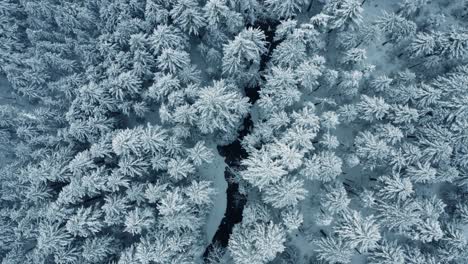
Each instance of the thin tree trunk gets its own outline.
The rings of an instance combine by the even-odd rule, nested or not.
[[[325,237],[329,237],[328,236],[324,231],[323,229],[320,229],[320,233]]]
[[[345,188],[347,192],[348,192],[356,196],[359,196],[352,190],[352,186],[347,183],[343,182],[343,185],[348,188]]]
[[[12,129],[13,128],[4,127],[0,127],[0,130],[3,130],[8,132],[12,134],[13,135],[17,134],[16,133],[16,130]]]
[[[390,42],[391,40],[390,39],[382,43],[382,46],[384,46]]]
[[[314,89],[309,93],[307,94],[310,95],[320,89],[322,85],[318,85],[318,87]]]
[[[358,48],[364,41],[365,40],[361,40],[357,45],[356,44],[354,48]]]
[[[99,199],[103,197],[102,195],[97,195],[99,196],[92,197],[87,199],[83,201],[83,204],[87,204],[91,202]]]
[[[411,66],[408,67],[408,69],[411,69],[421,65],[425,63],[424,62],[423,60],[422,62],[420,62]]]
[[[314,0],[310,0],[307,10],[307,12],[310,12],[311,9],[313,4]]]
[[[1,99],[8,100],[16,100],[16,98],[4,96],[0,96]]]
[[[366,2],[368,0],[364,0],[361,2],[361,6],[363,6]]]
[[[7,97],[0,96],[0,100],[10,101],[9,104],[18,106],[25,107],[26,105],[19,103],[17,98]]]

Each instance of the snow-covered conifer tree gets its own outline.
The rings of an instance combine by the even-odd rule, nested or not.
[[[381,18],[376,21],[377,24],[386,35],[387,39],[384,43],[393,42],[397,43],[403,40],[411,37],[416,34],[417,25],[413,22],[402,17],[394,13],[384,12]]]
[[[150,45],[152,50],[154,54],[159,54],[164,49],[179,49],[187,45],[187,40],[181,32],[176,27],[164,25],[160,25],[155,28],[153,32],[149,37]]]
[[[268,223],[256,223],[251,226],[237,225],[234,228],[233,233],[229,240],[228,249],[236,264],[249,264],[256,263],[260,264],[267,263],[275,258],[277,254],[282,252],[284,249],[284,243],[286,240],[285,232],[281,226],[273,223],[272,221]]]
[[[281,213],[281,218],[282,216],[283,223],[289,233],[293,232],[299,229],[302,224],[304,220],[304,216],[303,215],[298,208],[291,207]]]
[[[351,247],[356,247],[363,252],[367,252],[368,250],[372,250],[378,247],[378,242],[381,240],[380,227],[375,221],[373,215],[365,217],[355,210],[351,210],[343,213],[339,223],[336,227],[335,232],[344,240],[348,241]]]
[[[241,172],[241,177],[253,185],[261,189],[265,187],[270,184],[278,182],[283,176],[287,174],[287,170],[281,166],[281,163],[277,160],[273,160],[273,157],[264,149],[257,151],[253,152],[247,159],[242,160],[242,164],[246,166],[246,170]]]
[[[101,222],[100,223],[101,212],[97,210],[93,210],[92,208],[86,208],[80,207],[77,211],[75,215],[74,215],[67,221],[66,228],[69,233],[75,236],[86,237],[93,235],[97,233],[101,230],[103,226]]]
[[[305,59],[306,55],[306,45],[301,41],[297,39],[292,38],[286,40],[282,42],[277,46],[273,52],[271,60],[274,64],[284,67],[295,67]]]
[[[283,208],[289,206],[295,206],[300,201],[305,199],[308,193],[304,186],[303,180],[295,178],[285,178],[287,177],[281,179],[276,183],[266,186],[263,192],[263,200],[268,203],[277,208]]]
[[[410,197],[414,193],[413,186],[409,178],[401,178],[399,174],[393,174],[390,176],[383,176],[379,177],[379,181],[381,181],[383,186],[379,191],[379,195],[385,199],[393,199],[404,200]]]
[[[368,121],[378,120],[382,120],[385,116],[385,115],[389,113],[390,107],[389,105],[385,103],[384,99],[379,97],[371,97],[364,95],[362,97],[361,95],[361,100],[357,105],[358,108],[361,113],[361,118]]]
[[[314,250],[317,254],[319,259],[333,264],[338,263],[346,264],[351,262],[351,258],[353,255],[353,251],[352,249],[346,240],[342,240],[340,237],[326,236],[328,237],[322,238],[314,243],[315,247]]]
[[[271,71],[266,77],[266,83],[264,88],[260,92],[261,97],[258,102],[261,107],[269,111],[272,111],[276,109],[281,110],[288,106],[291,106],[292,104],[300,99],[301,93],[297,87],[298,82],[297,78],[292,69],[288,68],[276,67],[276,66],[271,69]]]
[[[442,53],[446,54],[449,58],[460,59],[466,58],[468,55],[468,33],[455,31],[453,31],[443,36],[440,38],[440,42]]]
[[[225,132],[232,131],[240,122],[247,113],[250,105],[248,102],[248,98],[241,95],[235,85],[228,83],[224,80],[214,81],[212,86],[205,87],[199,90],[196,100],[193,106],[196,110],[198,115],[197,118],[196,123],[199,129],[204,133],[212,133],[216,131],[221,131]]]
[[[252,64],[257,65],[260,63],[260,57],[267,51],[266,49],[265,34],[259,29],[248,28],[240,32],[234,39],[224,46],[223,53],[223,73],[233,76],[247,70]]]
[[[433,54],[435,51],[437,43],[436,39],[437,39],[434,35],[422,32],[416,35],[409,46],[408,47],[408,51],[410,52],[410,56],[414,57],[427,56]]]
[[[321,198],[320,203],[322,208],[327,211],[333,214],[337,214],[346,211],[351,200],[349,199],[346,191],[344,187],[341,183],[337,183],[327,188],[326,187],[326,191]]]
[[[355,139],[356,150],[356,154],[362,159],[367,160],[366,164],[369,168],[373,168],[388,158],[391,151],[390,147],[388,146],[386,142],[380,139],[375,135],[368,131],[360,132]]]
[[[157,65],[161,70],[168,71],[171,73],[176,73],[176,72],[188,67],[190,64],[190,58],[188,53],[184,51],[171,49],[172,48],[167,48],[162,50],[161,54],[158,56],[157,61]]]
[[[328,182],[333,181],[336,177],[342,173],[342,162],[341,158],[337,157],[333,152],[326,151],[315,154],[309,159],[305,161],[300,173],[308,179],[313,180],[318,180],[324,182]]]
[[[147,229],[151,228],[149,227],[154,224],[154,217],[152,212],[148,209],[142,209],[137,207],[133,210],[129,212],[129,213],[125,218],[125,231],[133,235],[140,234],[146,229]]]
[[[266,0],[265,3],[267,8],[274,18],[288,18],[296,15],[303,7],[307,2],[306,0],[283,0],[285,1],[277,0]]]
[[[202,11],[197,2],[192,0],[178,0],[170,12],[171,17],[174,21],[178,25],[191,34],[198,35],[200,30],[205,24],[205,19],[203,15]]]
[[[398,245],[394,242],[388,242],[384,239],[381,244],[374,250],[369,253],[369,263],[376,264],[391,264],[389,263],[398,264],[402,264],[406,263],[405,260],[404,250]]]
[[[210,205],[213,201],[212,199],[214,194],[216,193],[215,189],[213,189],[211,185],[212,185],[211,182],[207,181],[192,181],[191,185],[189,186],[185,189],[185,193],[187,196],[190,202],[196,205],[203,206]]]
[[[330,1],[332,9],[331,14],[333,17],[333,21],[331,25],[331,29],[338,28],[342,28],[346,26],[355,27],[359,26],[362,21],[362,15],[363,9],[359,1],[353,0],[345,0],[340,3],[337,1]]]

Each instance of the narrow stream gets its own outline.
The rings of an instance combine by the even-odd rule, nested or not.
[[[216,243],[223,247],[227,247],[230,235],[234,226],[242,221],[242,213],[248,198],[239,193],[239,187],[238,183],[232,180],[234,177],[229,169],[225,169],[224,176],[228,184],[227,192],[227,202],[225,214],[213,238],[211,243],[206,249],[203,256],[206,259]],[[250,114],[244,119],[242,129],[239,133],[238,138],[230,144],[225,146],[218,146],[217,150],[221,156],[225,157],[225,162],[231,169],[235,170],[239,168],[241,160],[247,158],[248,154],[242,147],[241,144],[242,139],[250,132],[253,127],[253,123]],[[268,52],[261,57],[260,67],[260,71],[264,71],[271,56],[271,52],[278,43],[273,42],[275,28],[277,24],[261,23],[254,25],[254,28],[260,28],[265,32],[268,45]],[[260,86],[254,87],[245,87],[245,95],[249,98],[252,105],[258,100],[259,96]]]
[[[226,191],[227,195],[227,202],[225,214],[212,240],[212,242],[205,251],[204,257],[207,257],[214,244],[218,243],[223,247],[227,247],[230,235],[235,224],[242,222],[242,214],[244,206],[246,202],[246,198],[239,193],[239,184],[232,180],[234,176],[227,168],[224,172],[224,177],[228,184],[228,187]],[[225,157],[225,161],[228,166],[234,169],[238,168],[238,166],[241,160],[247,157],[247,152],[242,148],[241,143],[242,138],[249,133],[252,126],[252,122],[249,114],[244,120],[243,128],[239,133],[239,137],[231,144],[224,146],[218,147],[218,151],[220,155]]]

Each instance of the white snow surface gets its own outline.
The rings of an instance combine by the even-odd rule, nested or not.
[[[207,144],[215,155],[215,156],[212,162],[203,166],[199,168],[199,172],[205,179],[213,182],[213,187],[216,189],[217,193],[214,199],[214,204],[209,214],[208,213],[205,229],[207,245],[210,244],[224,216],[227,204],[227,197],[226,190],[228,185],[224,177],[224,173],[226,165],[224,158],[218,152],[216,148],[216,144],[213,142],[207,142]]]

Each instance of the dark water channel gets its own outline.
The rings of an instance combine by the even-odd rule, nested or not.
[[[215,245],[218,244],[223,247],[227,247],[230,235],[234,226],[242,221],[242,213],[247,200],[243,195],[239,193],[239,186],[237,182],[233,180],[234,176],[231,171],[235,171],[239,169],[241,160],[248,157],[248,153],[242,148],[241,143],[242,139],[251,131],[253,124],[250,114],[244,119],[242,129],[239,133],[238,138],[230,144],[225,146],[218,146],[217,150],[221,156],[225,157],[225,162],[232,170],[225,168],[224,176],[228,184],[227,192],[227,204],[225,214],[213,238],[211,243],[206,249],[203,256],[206,259]],[[268,52],[261,57],[260,72],[265,69],[271,56],[271,52],[278,43],[273,42],[275,28],[278,25],[275,23],[258,23],[253,27],[262,29],[266,36]],[[250,98],[250,103],[254,104],[258,100],[259,96],[260,86],[254,87],[245,87],[245,95]]]

